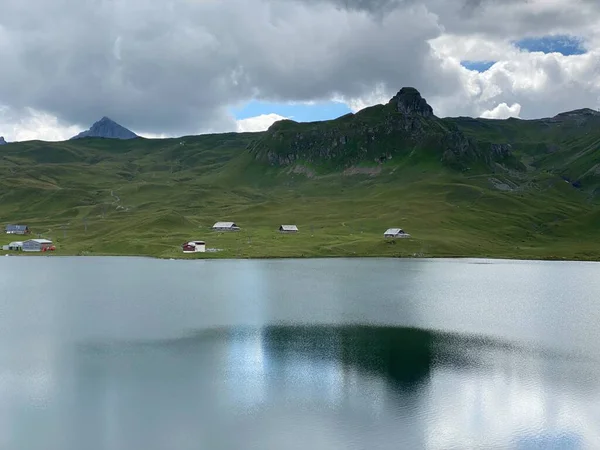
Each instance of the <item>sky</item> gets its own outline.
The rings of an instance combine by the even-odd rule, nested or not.
[[[593,0],[123,0],[1,0],[0,31],[0,133],[8,142],[35,139],[66,140],[105,115],[144,137],[165,137],[228,131],[259,131],[284,118],[300,121],[324,120],[387,101],[405,85],[417,88],[440,117],[452,116],[540,118],[577,108],[600,108],[600,2]]]

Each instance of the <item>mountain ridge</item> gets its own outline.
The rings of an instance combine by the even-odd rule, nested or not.
[[[438,118],[414,88],[407,88],[387,102],[329,121],[306,123],[279,120],[265,132],[214,134],[163,139],[78,139],[61,142],[30,141],[10,144],[10,150],[0,152],[0,223],[27,223],[33,231],[56,242],[58,255],[140,255],[181,258],[181,243],[194,239],[206,239],[207,247],[221,250],[196,256],[210,258],[343,256],[450,256],[600,260],[600,117],[586,108],[544,120],[456,118]],[[389,227],[402,227],[413,237],[394,244],[381,235]],[[241,227],[240,233],[211,233],[214,222],[232,220]],[[297,237],[279,235],[277,229],[281,223],[297,224],[300,230]]]
[[[474,175],[489,173],[527,176],[538,170],[548,170],[579,186],[593,190],[600,187],[600,113],[588,108],[581,108],[540,119],[491,119],[460,116],[439,118],[415,88],[405,86],[388,103],[377,105],[327,121],[303,123],[286,120],[276,122],[250,144],[248,149],[255,159],[271,166],[280,168],[301,166],[312,171],[319,166],[328,166],[329,172],[347,170],[358,165],[376,165],[380,167],[397,164],[412,166],[427,164],[432,166],[441,162],[444,167]]]
[[[394,158],[405,159],[415,157],[422,159],[438,159],[447,166],[460,170],[471,170],[476,167],[482,170],[494,170],[497,163],[507,164],[514,169],[523,168],[513,157],[510,147],[495,143],[494,151],[480,148],[475,140],[465,134],[455,122],[435,116],[433,109],[414,87],[404,87],[385,104],[376,105],[329,121],[302,123],[287,121],[276,121],[249,149],[258,160],[263,160],[274,166],[292,165],[296,160],[311,163],[321,160],[329,161],[334,167],[344,169],[356,164],[367,162],[380,162]]]

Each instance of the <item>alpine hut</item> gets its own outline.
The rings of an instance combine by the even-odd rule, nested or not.
[[[15,242],[11,242],[8,246],[8,250],[15,251],[21,251],[23,248],[23,242],[19,241],[13,241]]]
[[[384,232],[384,238],[408,238],[411,236],[410,235],[400,228],[390,228]]]
[[[52,241],[47,239],[31,239],[23,242],[22,250],[25,252],[42,252],[51,251],[55,250],[55,248]]]
[[[12,234],[23,235],[31,233],[27,225],[16,225],[10,224],[5,226],[7,227],[5,228],[6,234]]]
[[[240,231],[240,228],[233,222],[218,222],[213,225],[212,229],[216,231]]]
[[[296,233],[299,231],[297,226],[295,225],[281,225],[279,228],[279,232],[282,233],[288,233],[286,234],[292,233]]]
[[[192,241],[185,243],[182,247],[183,253],[187,253],[206,252],[206,245],[204,241]]]

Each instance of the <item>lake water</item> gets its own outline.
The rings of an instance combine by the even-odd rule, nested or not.
[[[600,263],[451,260],[342,259],[328,260],[202,261],[165,261],[137,258],[1,257],[0,262],[0,450],[315,449],[600,449]]]

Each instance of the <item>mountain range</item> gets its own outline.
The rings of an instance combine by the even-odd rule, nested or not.
[[[28,224],[33,231],[55,239],[62,254],[122,254],[179,257],[182,241],[205,238],[208,247],[220,249],[204,257],[343,256],[478,256],[540,258],[600,259],[600,113],[590,109],[580,109],[537,120],[506,119],[502,120],[462,117],[440,118],[415,88],[405,87],[386,103],[328,121],[300,123],[289,120],[277,121],[265,132],[215,134],[165,139],[135,139],[107,117],[92,127],[87,134],[65,142],[13,142],[0,152],[0,222]],[[394,244],[382,239],[382,232],[391,227],[401,227],[413,237]],[[234,221],[243,231],[231,234],[213,234],[209,228],[217,221]],[[300,230],[297,236],[281,236],[275,232],[281,224],[297,224]],[[96,139],[96,135],[124,139]]]
[[[403,88],[387,104],[373,106],[331,121],[300,123],[287,120],[277,122],[252,143],[251,150],[258,159],[271,165],[280,167],[307,163],[328,166],[333,170],[343,170],[354,165],[375,164],[382,167],[385,162],[393,160],[411,164],[426,160],[441,162],[443,166],[467,173],[531,174],[537,167],[584,182],[591,188],[600,185],[600,113],[588,108],[563,113],[551,118],[532,120],[511,119],[500,120],[464,117],[439,118],[434,115],[433,110],[415,88]]]
[[[0,145],[6,145],[7,143],[2,135],[1,137],[0,135]]]

